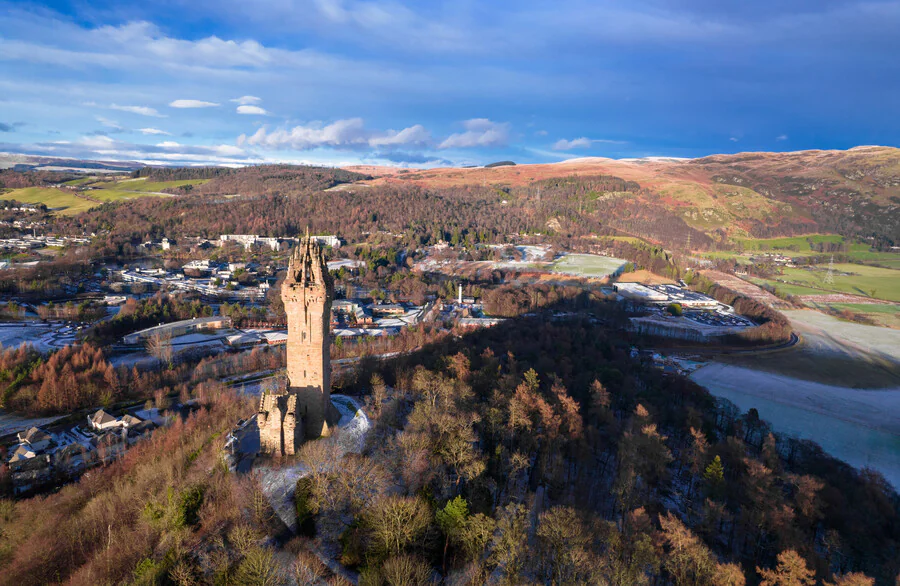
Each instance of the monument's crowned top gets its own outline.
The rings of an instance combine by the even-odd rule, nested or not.
[[[288,273],[282,292],[284,297],[289,284],[291,289],[304,288],[314,289],[327,294],[329,301],[333,295],[333,285],[332,280],[328,272],[323,249],[316,238],[311,238],[307,229],[307,234],[294,249],[289,262]]]

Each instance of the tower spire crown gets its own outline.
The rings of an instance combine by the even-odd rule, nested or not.
[[[324,287],[330,294],[332,290],[331,278],[328,272],[323,249],[316,238],[309,236],[309,230],[307,226],[307,235],[301,239],[290,258],[289,263],[286,284],[304,287]]]

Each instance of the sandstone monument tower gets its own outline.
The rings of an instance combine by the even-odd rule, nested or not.
[[[307,234],[292,253],[281,293],[287,317],[288,332],[287,349],[287,389],[262,395],[258,417],[261,451],[270,454],[293,454],[302,441],[329,435],[340,416],[330,400],[330,340],[329,331],[333,284],[327,269],[323,251],[318,242]]]

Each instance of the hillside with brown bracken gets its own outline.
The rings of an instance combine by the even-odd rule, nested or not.
[[[560,163],[477,168],[439,168],[424,170],[377,173],[367,169],[376,178],[366,183],[377,185],[404,183],[436,188],[482,185],[501,189],[541,185],[556,179],[570,179],[587,176],[609,175],[640,184],[640,191],[632,196],[639,205],[669,210],[695,229],[711,234],[722,231],[730,235],[752,234],[757,236],[801,234],[822,231],[867,235],[874,234],[896,240],[900,239],[900,149],[885,147],[860,147],[844,151],[805,151],[786,153],[745,153],[733,155],[717,155],[691,160],[662,158],[621,160],[598,158],[575,159]]]

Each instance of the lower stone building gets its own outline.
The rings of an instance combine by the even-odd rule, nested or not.
[[[278,455],[293,455],[295,451],[302,443],[304,435],[302,417],[298,417],[297,408],[297,395],[284,392],[267,393],[262,394],[257,420],[260,437],[260,451],[265,454]]]

